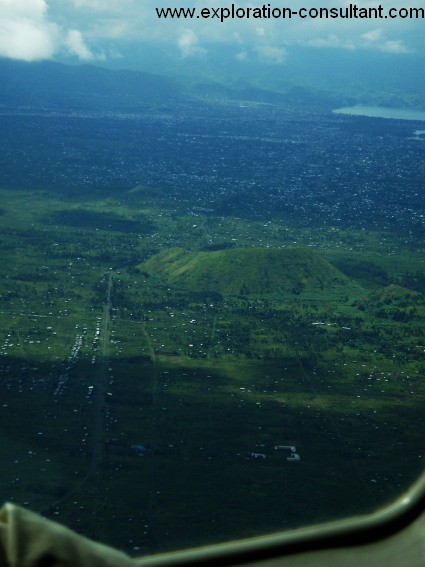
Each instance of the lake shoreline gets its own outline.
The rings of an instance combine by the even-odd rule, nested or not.
[[[410,109],[394,108],[374,106],[354,105],[356,106],[345,107],[339,108],[332,111],[332,113],[356,116],[364,116],[369,117],[401,120],[420,121],[425,121],[425,111],[416,110]]]

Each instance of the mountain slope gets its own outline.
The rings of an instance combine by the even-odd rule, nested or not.
[[[179,248],[173,248],[156,255],[138,266],[140,270],[157,277],[169,285],[177,285],[191,290],[214,291],[224,294],[257,293],[265,294],[281,291],[291,291],[295,293],[311,288],[323,288],[334,285],[341,285],[349,280],[333,266],[312,250],[299,248],[287,249],[274,249],[256,248],[223,250],[211,252],[192,252]]]
[[[140,110],[147,104],[163,104],[184,98],[174,81],[157,75],[143,72],[109,70],[89,65],[73,66],[50,62],[27,63],[0,58],[0,105],[41,107],[70,110],[92,109],[101,110]]]

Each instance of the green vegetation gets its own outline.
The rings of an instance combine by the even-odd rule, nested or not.
[[[140,265],[140,270],[164,279],[166,283],[194,291],[209,291],[232,295],[243,294],[264,294],[288,292],[300,293],[302,290],[345,285],[346,278],[318,254],[308,249],[302,248],[279,249],[257,248],[224,250],[212,252],[188,252],[176,247],[156,255]]]
[[[337,228],[310,228],[285,220],[247,220],[229,215],[222,217],[176,200],[171,189],[138,186],[115,196],[96,194],[82,202],[49,191],[1,191],[0,243],[2,251],[0,270],[0,379],[3,395],[0,419],[2,465],[1,488],[3,500],[12,499],[60,520],[83,533],[137,553],[239,537],[373,510],[401,492],[423,469],[423,339],[425,307],[420,287],[424,277],[423,255],[395,233]],[[287,461],[291,453],[275,446],[295,446],[301,461]]]

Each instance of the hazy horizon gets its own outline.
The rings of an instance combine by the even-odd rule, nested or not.
[[[381,17],[365,18],[319,17],[317,13],[320,6],[315,2],[308,0],[301,5],[293,0],[285,4],[240,2],[234,5],[215,0],[206,0],[202,3],[185,0],[172,4],[170,8],[197,8],[194,17],[158,18],[158,10],[169,7],[161,0],[144,1],[142,6],[134,0],[101,2],[94,0],[21,0],[11,3],[7,0],[0,0],[0,57],[21,61],[56,61],[71,64],[88,63],[103,67],[153,72],[157,74],[216,80],[227,83],[251,83],[278,90],[293,84],[345,91],[351,96],[365,89],[383,94],[402,93],[419,94],[423,86],[419,71],[424,66],[425,40],[422,32],[423,18],[406,16],[408,10],[422,7],[416,3],[407,6],[399,0],[392,2],[395,17],[389,15],[390,6],[384,7],[386,11]],[[298,13],[290,17],[273,18],[272,14],[289,6]],[[350,3],[338,1],[326,6],[329,10],[347,7]],[[357,5],[377,9],[377,5],[365,3]],[[234,16],[227,14],[233,5]],[[304,10],[303,18],[297,15]]]

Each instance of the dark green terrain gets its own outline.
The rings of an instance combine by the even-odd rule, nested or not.
[[[384,256],[372,247],[376,235],[371,235],[366,270],[345,274],[334,266],[358,260],[360,254],[326,240],[314,250],[302,246],[303,230],[299,231],[300,246],[279,247],[278,222],[263,225],[241,219],[217,219],[206,213],[180,210],[176,216],[163,215],[171,205],[159,190],[141,193],[136,211],[132,189],[116,203],[109,199],[65,204],[49,191],[3,191],[1,293],[2,464],[2,496],[48,514],[89,535],[140,552],[243,536],[368,511],[396,496],[421,470],[423,387],[422,375],[424,302],[422,293],[401,286],[418,267],[419,256],[393,240],[396,255]],[[194,229],[206,224],[225,235],[236,229],[263,240],[263,247],[250,247],[249,241],[214,251],[194,250],[204,231]],[[172,225],[191,251],[167,247],[157,254]],[[289,462],[290,452],[274,448],[281,445],[295,446],[301,461]],[[78,227],[69,222],[57,223],[57,219],[82,219]],[[378,283],[376,274],[385,271],[387,281]],[[141,222],[139,233],[132,232],[135,222]]]
[[[411,133],[422,125],[322,114],[268,104],[167,105],[162,104],[136,114],[48,110],[25,107],[0,111],[0,375],[1,497],[43,513],[87,535],[138,554],[238,538],[368,512],[399,496],[423,470],[425,272],[423,247],[423,143]]]

